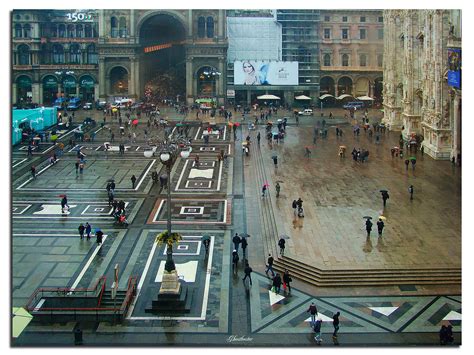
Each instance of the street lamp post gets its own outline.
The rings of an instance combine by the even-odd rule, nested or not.
[[[191,150],[191,148],[188,141],[182,138],[171,138],[166,140],[158,146],[160,160],[166,168],[167,176],[167,238],[166,242],[167,246],[167,257],[165,265],[165,270],[159,294],[180,294],[180,284],[174,262],[172,256],[172,247],[174,239],[173,240],[171,217],[171,170],[179,155],[180,156],[185,159],[189,157]]]

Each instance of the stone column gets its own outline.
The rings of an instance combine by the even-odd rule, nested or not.
[[[14,105],[17,101],[17,85],[18,84],[14,83],[12,85],[12,102]]]
[[[77,83],[76,82],[75,95],[73,96],[79,97],[80,91],[80,85]],[[82,98],[83,100],[85,99],[83,98]]]
[[[100,96],[99,88],[99,84],[95,83],[97,84],[94,84],[94,100],[98,100]]]
[[[135,82],[136,84],[135,75],[135,58],[130,58],[130,69],[129,76],[128,93],[129,97],[133,97],[136,93],[136,87]]]
[[[453,128],[452,132],[453,142],[453,149],[451,155],[455,157],[455,158],[457,162],[457,154],[460,153],[461,141],[461,136],[460,123],[461,117],[459,107],[460,97],[457,91],[454,99],[453,120]]]
[[[187,36],[191,38],[192,38],[193,34],[193,14],[191,9],[189,9],[188,12],[188,31]]]
[[[221,39],[225,38],[225,23],[226,21],[225,10],[221,9],[219,11],[219,15],[218,22],[219,20],[218,33],[219,39]]]
[[[130,27],[129,32],[130,30],[130,36],[133,40],[133,43],[136,43],[135,39],[136,35],[136,30],[135,25],[136,27],[135,20],[135,11],[136,10],[132,9],[130,11]]]
[[[246,90],[247,94],[247,105],[251,105],[251,90],[249,89]]]
[[[140,63],[138,59],[139,58],[135,58],[135,76],[134,74],[135,82],[135,91],[138,99],[145,94],[142,92],[143,88],[143,86],[140,86]]]
[[[105,10],[101,9],[103,10],[99,10],[99,27],[98,32],[99,37],[104,37],[106,33],[105,24]]]
[[[38,83],[38,88],[39,86],[38,93],[38,102],[39,104],[43,104],[44,100],[43,102],[43,85],[40,83]]]
[[[220,57],[219,59],[218,66],[218,70],[221,74],[220,76],[219,74],[218,85],[218,93],[217,91],[218,97],[218,101],[219,105],[224,105],[226,92],[225,91],[225,81],[224,62],[224,58]]]
[[[40,84],[38,83],[33,83],[32,86],[32,101],[38,103],[40,103]]]
[[[104,58],[99,58],[99,98],[103,100],[106,100],[106,79],[105,66],[105,62]]]
[[[194,103],[193,82],[193,72],[192,57],[188,57],[186,61],[186,100],[188,105],[192,104]]]

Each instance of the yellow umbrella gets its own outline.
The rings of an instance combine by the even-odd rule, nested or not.
[[[30,322],[33,318],[33,316],[27,312],[24,308],[20,307],[13,307],[12,322],[12,336],[15,338],[19,337],[19,336]]]
[[[379,220],[380,219],[384,221],[386,220],[386,217],[384,216],[379,216]]]

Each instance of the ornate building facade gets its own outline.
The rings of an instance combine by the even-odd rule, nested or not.
[[[343,94],[347,94],[357,97],[366,95],[372,97],[377,101],[382,101],[382,91],[383,31],[383,15],[381,10],[321,10],[321,20],[319,28],[319,36],[321,41],[320,50],[321,75],[320,82],[320,94],[330,94],[337,97]]]
[[[384,10],[384,56],[383,60],[384,70],[383,84],[384,92],[384,122],[390,125],[391,129],[401,129],[405,142],[417,135],[423,138],[424,151],[435,159],[448,159],[452,157],[458,158],[460,152],[461,104],[461,91],[448,86],[448,46],[460,46],[460,10]],[[457,28],[459,37],[454,36]]]
[[[158,73],[168,73],[171,67],[174,76],[182,79],[183,88],[180,100],[189,104],[199,97],[211,97],[223,104],[225,97],[225,70],[227,47],[225,20],[225,10],[201,10],[89,10],[79,13],[74,10],[15,10],[12,14],[12,103],[25,99],[42,104],[51,103],[59,95],[78,96],[86,100],[104,100],[119,96],[137,99],[144,95],[146,81]]]

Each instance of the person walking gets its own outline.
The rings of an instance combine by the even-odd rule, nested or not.
[[[371,219],[367,219],[366,221],[366,225],[367,237],[370,237],[370,234],[372,229],[373,223],[369,220]]]
[[[30,169],[31,170],[31,174],[33,179],[36,179],[36,168],[33,164]]]
[[[68,204],[67,197],[66,195],[63,195],[61,202],[61,212],[64,213],[64,208],[67,207],[69,212],[69,210],[70,208]]]
[[[134,174],[133,176],[132,174],[131,180],[132,184],[132,189],[135,189],[135,184],[137,179]]]
[[[79,233],[81,241],[83,239],[84,235],[85,228],[83,224],[81,223],[78,228]]]
[[[314,338],[318,345],[321,345],[322,340],[321,335],[321,331],[322,319],[319,317],[318,317],[314,324],[314,325],[313,329],[315,333],[315,337]]]
[[[412,166],[412,170],[414,173],[416,164],[416,159],[412,159],[411,162]]]
[[[307,311],[308,312],[310,313],[311,317],[311,324],[315,324],[314,323],[316,320],[316,316],[318,313],[317,308],[314,302],[312,302],[309,307]]]
[[[276,155],[272,156],[272,158],[274,163],[274,167],[277,168],[278,166],[277,167],[278,161],[278,159]]]
[[[277,273],[275,277],[274,275],[272,286],[273,285],[275,294],[279,294],[280,293],[282,281],[281,277],[279,273]]]
[[[280,255],[283,256],[284,256],[285,244],[286,242],[284,238],[280,238],[279,242],[278,240],[278,245],[280,248]]]
[[[239,235],[237,234],[239,233],[235,233],[235,234],[232,240],[234,244],[234,248],[237,252],[238,250],[240,242],[241,244],[241,239]]]
[[[284,290],[288,289],[288,293],[291,293],[291,288],[290,284],[292,281],[292,279],[289,273],[289,270],[286,269],[283,275],[283,284]]]
[[[298,209],[298,210],[302,208],[303,201],[300,197],[296,202]]]
[[[275,186],[276,192],[276,197],[278,198],[280,193],[281,187],[278,181]]]
[[[383,207],[386,207],[386,202],[389,198],[389,196],[388,192],[384,190],[385,191],[382,191]]]
[[[273,267],[274,258],[270,255],[272,254],[268,254],[267,264],[265,273],[269,278],[268,273],[270,270],[273,278],[275,275],[272,265]]]
[[[404,162],[406,169],[406,171],[408,171],[409,161],[407,158]]]
[[[250,281],[250,285],[252,285],[252,283],[251,274],[253,270],[252,269],[249,265],[248,262],[246,262],[244,270],[245,277],[242,279],[245,284],[245,281],[247,277],[248,277]]]
[[[79,164],[79,173],[82,174],[83,174],[84,166],[85,165],[83,160],[81,160],[81,162]]]
[[[232,259],[233,271],[235,275],[237,272],[239,257],[237,250],[234,249],[232,255]]]
[[[259,131],[257,135],[257,141],[259,147],[260,145],[261,135]]]
[[[243,256],[244,260],[246,257],[246,249],[248,245],[248,243],[245,237],[242,237],[241,240],[240,244],[241,244]]]
[[[378,236],[381,237],[382,235],[383,230],[384,226],[384,223],[382,219],[380,217],[379,220],[377,222]]]
[[[295,200],[293,200],[292,205],[292,207],[294,211],[294,214],[296,217],[297,213],[297,206],[298,208],[297,203],[297,201]]]
[[[413,196],[414,190],[413,185],[411,185],[408,187],[408,191],[410,194],[410,200],[413,200]]]
[[[100,230],[96,230],[96,241],[98,245],[101,245],[103,242],[103,232]]]
[[[264,184],[262,187],[262,197],[266,197],[265,196],[267,189],[267,184]]]
[[[339,329],[339,320],[340,312],[337,312],[333,317],[333,325],[334,329],[333,336],[332,334],[333,339],[337,339],[337,333]]]
[[[87,221],[85,227],[85,231],[87,239],[88,240],[90,240],[91,226]]]

